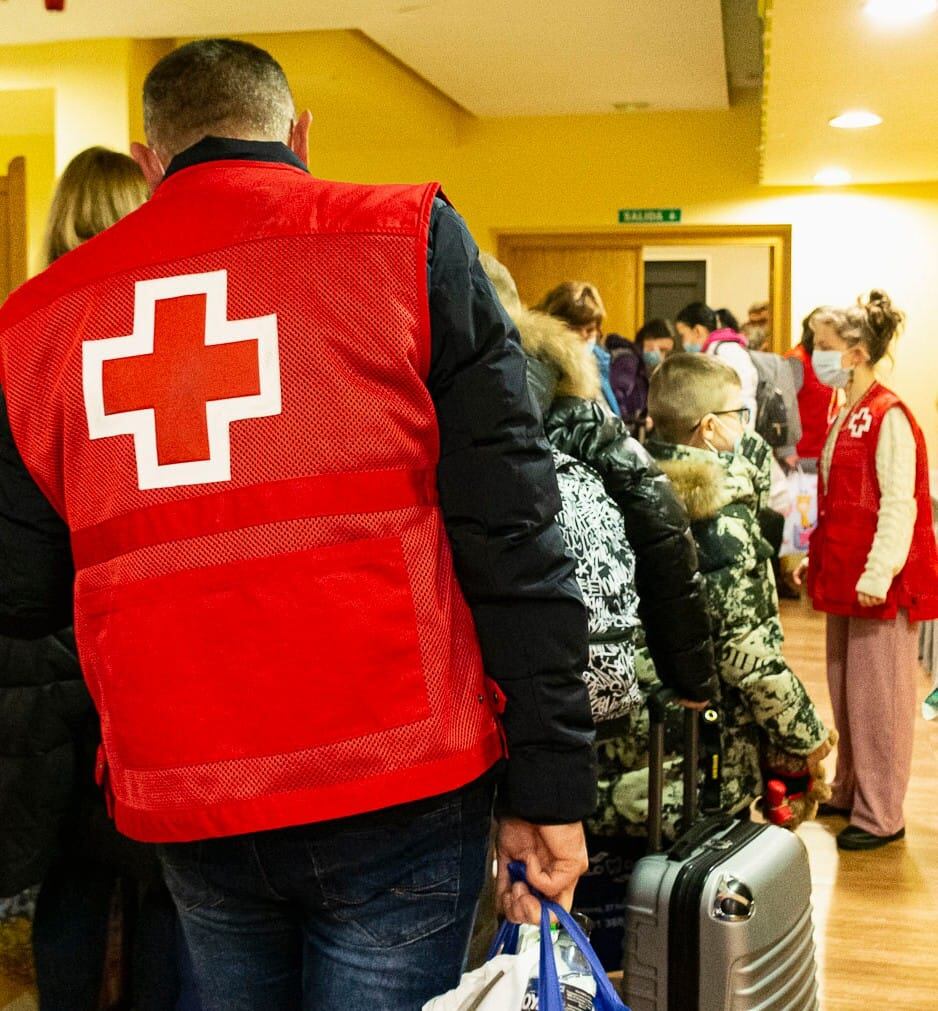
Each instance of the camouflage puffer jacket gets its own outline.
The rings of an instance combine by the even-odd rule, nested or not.
[[[653,442],[647,447],[669,478],[688,511],[710,602],[720,684],[717,706],[722,715],[723,776],[718,806],[729,814],[743,809],[761,794],[760,745],[765,738],[789,754],[808,755],[826,741],[829,734],[802,684],[785,662],[775,586],[770,563],[771,549],[761,536],[757,515],[768,494],[770,449],[760,437],[747,433],[739,454],[713,453],[688,447]],[[648,725],[647,707],[631,715],[627,732],[599,747],[600,804],[589,826],[597,834],[642,834],[647,813],[647,767]],[[681,804],[680,715],[675,712],[675,725],[668,728],[665,783],[664,832],[671,840],[678,835]],[[644,697],[660,684],[646,652],[640,651],[637,664],[640,689]]]
[[[634,587],[635,556],[625,537],[622,513],[606,492],[601,478],[586,465],[553,449],[563,511],[557,517],[567,549],[576,561],[576,577],[588,609],[590,646],[588,670],[584,674],[590,696],[592,714],[600,738],[618,730],[622,719],[641,705],[635,675],[635,643],[639,627],[637,594]]]

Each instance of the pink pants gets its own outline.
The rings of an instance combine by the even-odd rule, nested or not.
[[[903,803],[910,778],[918,685],[918,630],[903,611],[895,620],[887,621],[827,616],[827,674],[836,727],[840,737],[831,805],[852,810],[850,823],[877,835],[891,835],[903,827]]]

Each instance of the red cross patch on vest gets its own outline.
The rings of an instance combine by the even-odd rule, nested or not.
[[[132,434],[140,490],[230,481],[231,477],[230,424],[235,421],[281,414],[281,392],[276,314],[234,321],[227,318],[227,270],[138,281],[135,286],[133,334],[83,343],[83,389],[90,439]]]

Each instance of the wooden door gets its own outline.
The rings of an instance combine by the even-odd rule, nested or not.
[[[7,176],[0,176],[0,302],[15,288],[27,279],[27,239],[25,161],[22,156],[10,161]]]
[[[617,332],[631,339],[641,323],[643,292],[643,269],[640,245],[625,247],[605,241],[600,237],[585,236],[501,235],[498,242],[498,256],[512,274],[517,284],[521,300],[532,307],[552,288],[563,281],[579,281],[591,283],[597,288],[605,304],[607,312],[604,328],[605,333]]]

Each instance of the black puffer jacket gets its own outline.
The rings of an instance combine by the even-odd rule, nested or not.
[[[639,597],[639,610],[649,650],[661,681],[687,699],[702,701],[712,697],[716,690],[716,672],[704,582],[697,569],[697,555],[687,516],[668,480],[642,446],[630,436],[620,419],[606,415],[596,402],[574,397],[556,397],[545,412],[545,429],[554,448],[584,462],[602,476],[608,493],[624,512],[626,536],[636,554],[636,586]]]
[[[76,767],[88,764],[80,744],[89,721],[95,721],[92,704],[80,672],[72,633],[68,631],[41,639],[26,641],[0,637],[0,896],[13,895],[41,880],[52,856],[63,820],[73,804],[77,778],[92,780],[88,771]]]

